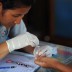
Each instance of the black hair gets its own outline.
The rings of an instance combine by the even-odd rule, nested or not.
[[[36,1],[34,0],[0,0],[1,3],[2,1],[3,9],[12,9],[19,8],[25,6],[32,6],[32,4]]]

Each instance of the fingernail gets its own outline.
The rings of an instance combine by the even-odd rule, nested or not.
[[[35,61],[37,58],[38,57],[35,57]]]

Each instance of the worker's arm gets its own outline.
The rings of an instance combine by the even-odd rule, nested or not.
[[[27,46],[18,50],[18,51],[23,52],[24,52],[28,53],[33,54],[34,48],[35,47],[33,47],[29,45],[30,46]]]
[[[8,53],[18,49],[20,49],[24,47],[30,46],[34,47],[39,44],[39,41],[36,36],[33,35],[27,32],[27,33],[20,35],[8,40],[5,42],[1,44],[0,45],[0,59],[1,59],[7,55]],[[28,51],[30,50],[28,49],[27,49]]]
[[[59,62],[55,59],[54,58],[46,57],[37,56],[36,60],[35,58],[35,63],[45,68],[52,68],[57,70],[61,72],[72,72],[72,68],[68,67],[68,66],[63,64]]]
[[[0,59],[1,59],[6,56],[9,52],[8,47],[6,42],[2,43],[0,45]]]

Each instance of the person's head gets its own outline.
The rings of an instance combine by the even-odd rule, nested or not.
[[[26,13],[28,13],[28,11],[29,11],[31,7],[34,2],[34,0],[0,0],[0,23],[7,27],[8,28],[14,26],[15,24],[19,24],[21,20]]]

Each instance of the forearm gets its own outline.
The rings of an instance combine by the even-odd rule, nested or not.
[[[29,45],[30,46],[27,46],[19,50],[19,51],[24,52],[30,53],[33,54],[34,48],[35,47],[33,47]]]
[[[72,68],[71,68],[68,66],[58,62],[56,65],[55,69],[56,69],[62,72],[72,72]]]
[[[0,46],[0,59],[1,59],[6,56],[9,52],[7,45],[7,43],[5,42],[3,43],[1,43]]]

